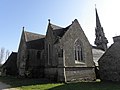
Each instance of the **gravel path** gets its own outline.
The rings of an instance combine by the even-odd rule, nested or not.
[[[0,82],[0,90],[10,90],[7,88],[11,88],[9,87],[11,86],[4,83]]]

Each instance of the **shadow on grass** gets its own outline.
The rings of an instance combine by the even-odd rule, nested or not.
[[[0,75],[0,82],[6,83],[7,84],[11,86],[11,88],[14,88],[24,86],[34,85],[41,84],[47,84],[52,82],[46,79],[42,79],[36,78],[37,79],[24,78],[10,77],[12,76],[1,77]]]
[[[120,83],[106,82],[79,82],[77,83],[71,83],[62,85],[55,87],[54,87],[48,90],[120,90]]]
[[[86,82],[70,83],[66,84],[62,83],[54,83],[46,79],[30,79],[24,78],[8,77],[0,77],[0,81],[5,83],[11,85],[12,88],[21,87],[23,86],[23,88],[23,90],[29,90],[29,89],[32,90],[120,90],[120,84],[119,82],[115,83],[111,82]],[[28,88],[26,89],[24,89],[24,88]],[[29,87],[26,87],[27,86]]]

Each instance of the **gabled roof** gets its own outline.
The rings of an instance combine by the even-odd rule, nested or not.
[[[95,64],[95,66],[99,66],[98,63],[98,61],[105,52],[106,51],[101,50],[101,49],[94,46],[92,46],[93,59],[93,60]]]
[[[45,35],[38,34],[26,31],[24,31],[26,42],[34,40],[40,39],[45,37]]]
[[[68,27],[64,28],[50,23],[50,20],[48,26],[48,32],[50,28],[51,31],[52,29],[53,34],[56,38],[55,42],[54,43],[54,44],[58,42],[61,37],[62,39],[62,37],[68,29],[70,26],[70,24]]]
[[[50,23],[50,27],[51,26],[53,30],[62,29],[62,27],[55,25]]]
[[[114,42],[107,50],[100,59],[99,62],[105,62],[110,61],[112,64],[112,60],[113,62],[120,61],[120,54],[119,56],[120,52],[120,42]]]
[[[96,49],[104,51],[104,50],[96,46],[92,46],[93,49]]]
[[[45,35],[38,34],[30,32],[24,31],[26,43],[28,49],[33,49],[40,50],[44,49],[44,41]]]
[[[12,52],[11,54],[6,61],[2,66],[2,68],[8,67],[12,67],[12,65],[16,65],[17,57],[17,52]]]
[[[60,29],[53,30],[53,34],[57,36],[62,37],[68,29],[70,26],[68,26],[68,27]]]
[[[51,24],[50,20],[48,26],[48,31],[49,29],[52,30],[53,34],[56,38],[55,44],[56,42],[57,44],[57,40],[58,42],[60,37],[61,39],[67,31],[68,31],[70,27],[74,25],[78,25],[79,24],[72,24],[74,23],[78,23],[78,20],[76,19],[72,22],[73,23],[68,26],[64,28],[53,24]],[[75,27],[77,26],[73,26]]]
[[[70,25],[64,28],[53,24],[49,22],[48,27],[49,25],[52,29],[53,33],[56,37],[59,36],[57,37],[62,37],[66,31],[67,31],[70,26]]]

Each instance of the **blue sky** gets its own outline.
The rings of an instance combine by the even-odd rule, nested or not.
[[[116,35],[119,35],[119,25],[115,24],[116,23],[114,22],[119,23],[119,18],[118,18],[120,14],[119,13],[118,15],[119,9],[117,13],[116,9],[118,9],[119,3],[120,5],[119,0],[0,0],[0,47],[3,47],[11,51],[17,51],[18,49],[20,39],[22,31],[22,27],[24,26],[26,31],[28,31],[43,34],[45,35],[46,33],[48,23],[48,19],[51,19],[51,23],[64,27],[69,26],[67,25],[71,24],[74,19],[78,19],[78,20],[82,27],[91,44],[94,44],[95,34],[95,4],[96,4],[101,23],[104,29],[106,36],[110,42],[109,45],[112,43],[112,37]],[[112,11],[112,15],[111,13]]]

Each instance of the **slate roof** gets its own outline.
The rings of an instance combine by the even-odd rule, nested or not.
[[[63,27],[58,26],[50,23],[51,26],[53,30],[62,29]]]
[[[107,50],[103,55],[99,61],[100,62],[105,62],[110,61],[111,63],[118,61],[120,61],[120,42],[118,41],[119,42],[114,42]],[[115,64],[117,63],[113,63]],[[113,61],[114,62],[112,62],[112,61]]]
[[[68,29],[70,26],[68,26],[68,27],[60,29],[57,29],[53,31],[53,34],[57,36],[62,37]]]
[[[45,37],[45,35],[43,35],[35,33],[24,31],[25,35],[26,42],[34,40],[40,39]]]
[[[33,49],[40,50],[44,49],[44,38],[40,38],[42,39],[38,39],[27,42],[27,48],[29,49]]]
[[[67,26],[69,27],[64,28],[53,24],[49,23],[48,28],[50,26],[52,29],[53,34],[56,38],[55,42],[53,43],[55,44],[60,41],[58,40],[63,37],[63,36],[69,28],[71,25]]]
[[[38,34],[30,32],[25,31],[25,37],[28,50],[29,49],[33,49],[40,50],[44,49],[44,41],[45,35]]]
[[[12,65],[16,65],[17,59],[17,53],[16,52],[12,52],[11,54],[6,61],[2,66],[2,68],[8,67],[12,67]]]
[[[71,25],[67,26],[69,27],[64,28],[50,23],[51,28],[52,26],[53,33],[56,37],[59,36],[57,37],[62,37],[69,28]]]
[[[93,59],[93,60],[95,64],[95,66],[98,66],[98,61],[105,52],[105,51],[102,50],[94,46],[92,46]]]

